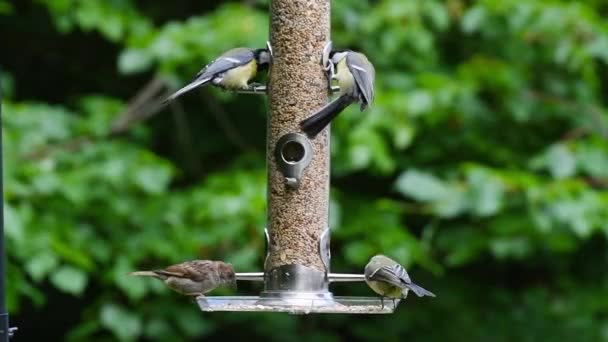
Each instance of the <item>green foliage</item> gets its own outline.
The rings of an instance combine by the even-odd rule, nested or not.
[[[147,79],[155,78],[174,87],[190,79],[200,67],[226,49],[236,46],[263,47],[268,30],[267,1],[211,4],[146,3],[129,0],[55,0],[12,3],[0,0],[1,34],[29,41],[72,42],[74,51],[38,51],[34,45],[0,56],[2,73],[6,236],[8,251],[8,306],[18,323],[34,320],[32,312],[58,311],[63,303],[76,299],[79,304],[56,339],[81,340],[136,339],[183,340],[203,337],[278,340],[277,333],[289,340],[316,339],[528,341],[572,339],[579,341],[608,341],[607,267],[608,207],[608,7],[601,1],[432,0],[332,1],[333,45],[364,51],[377,68],[376,100],[373,107],[362,113],[353,105],[332,124],[332,270],[340,272],[359,272],[372,254],[383,252],[407,265],[413,279],[439,295],[435,300],[407,299],[396,315],[379,317],[298,317],[274,315],[202,315],[193,303],[174,294],[154,280],[126,277],[126,273],[194,258],[226,259],[243,271],[261,270],[264,255],[265,197],[265,142],[263,100],[205,90],[202,97],[189,96],[182,101],[184,113],[172,108],[118,136],[111,134],[113,121]],[[335,287],[334,292],[341,295],[372,295],[363,285]],[[37,92],[41,69],[56,81]],[[36,68],[22,64],[29,54],[36,57]],[[67,70],[78,70],[78,78],[64,76]],[[92,42],[98,51],[79,51]],[[249,287],[238,293],[256,293],[260,288]],[[62,69],[52,62],[60,55]],[[94,58],[98,70],[86,62]]]

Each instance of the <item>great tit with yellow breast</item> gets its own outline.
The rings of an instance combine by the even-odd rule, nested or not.
[[[329,63],[333,74],[334,67],[338,71],[331,77],[337,79],[340,90],[340,96],[320,109],[314,114],[308,118],[300,122],[300,126],[305,133],[312,139],[320,132],[341,112],[352,103],[359,102],[361,111],[372,104],[374,96],[374,89],[375,69],[366,56],[360,53],[349,50],[337,50],[330,53]]]
[[[410,278],[406,270],[399,264],[395,261],[383,255],[375,255],[366,266],[364,272],[366,282],[371,289],[381,296],[382,304],[384,304],[384,297],[388,297],[394,299],[406,298],[409,290],[411,290],[419,297],[428,296],[435,297],[435,294],[413,283]]]
[[[216,86],[229,90],[251,90],[249,81],[255,77],[258,71],[267,67],[270,61],[270,54],[267,49],[253,49],[240,47],[229,50],[203,68],[195,77],[191,82],[165,99],[163,103],[169,102],[197,87],[210,83]]]

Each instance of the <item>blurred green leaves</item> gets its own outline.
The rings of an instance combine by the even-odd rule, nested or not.
[[[227,337],[271,340],[278,335],[302,339],[336,339],[335,330],[353,339],[388,340],[443,340],[455,335],[467,340],[546,340],[564,338],[594,341],[606,339],[606,280],[608,223],[608,122],[607,97],[608,44],[607,7],[600,1],[578,1],[346,0],[332,2],[332,39],[335,47],[362,50],[377,67],[376,102],[364,112],[349,107],[332,125],[332,271],[358,273],[371,255],[384,252],[408,266],[411,277],[440,296],[434,301],[406,300],[409,309],[379,320],[336,317],[321,321],[281,316],[201,316],[194,304],[175,295],[156,280],[127,278],[127,272],[195,258],[226,259],[241,271],[261,270],[265,250],[265,132],[250,97],[227,96],[217,91],[184,99],[182,116],[172,108],[121,136],[109,136],[113,121],[139,89],[120,94],[113,86],[125,81],[159,77],[174,86],[189,80],[201,67],[227,49],[237,46],[263,47],[268,31],[267,1],[230,2],[190,5],[185,2],[149,4],[130,0],[35,1],[53,20],[55,43],[83,32],[88,39],[111,46],[116,69],[109,73],[89,68],[82,74],[109,82],[77,85],[90,90],[63,104],[43,99],[23,99],[23,90],[39,80],[34,73],[0,74],[4,92],[5,223],[9,254],[8,303],[12,312],[56,300],[48,289],[81,299],[83,307],[75,315],[78,325],[66,327],[72,340],[108,339],[133,340],[141,338],[171,340]],[[26,23],[39,25],[38,18],[16,6],[0,0],[0,16],[18,16]],[[366,288],[338,287],[334,293],[370,295]],[[247,142],[238,148],[226,132],[226,122],[233,134]],[[75,69],[83,57],[60,54]],[[60,81],[64,70],[46,69]],[[204,98],[218,95],[221,100],[214,104]],[[17,26],[9,31],[30,37]],[[95,58],[95,51],[87,51],[86,58]],[[386,327],[379,336],[377,325]]]
[[[103,35],[108,40],[115,42],[121,41],[130,35],[142,35],[151,29],[151,23],[137,11],[132,1],[128,0],[92,0],[88,1],[70,0],[58,0],[48,1],[34,0],[41,5],[45,6],[51,14],[57,28],[61,33],[67,33],[79,29],[85,31],[97,31]]]
[[[209,61],[213,60],[223,52],[236,46],[263,47],[266,40],[268,22],[264,14],[235,4],[225,4],[211,15],[190,18],[183,22],[168,22],[160,28],[148,34],[134,37],[128,40],[127,47],[119,57],[118,62],[118,69],[124,73],[131,73],[145,71],[151,67],[153,63],[158,63],[158,69],[174,73],[176,69],[188,66],[189,75],[183,80],[188,80]]]
[[[420,202],[429,204],[432,211],[441,217],[453,217],[470,210],[471,214],[479,217],[490,216],[498,212],[503,204],[503,197],[505,186],[503,182],[489,170],[472,165],[465,170],[465,182],[457,181],[446,183],[432,175],[418,170],[409,170],[400,175],[395,184],[397,191]]]

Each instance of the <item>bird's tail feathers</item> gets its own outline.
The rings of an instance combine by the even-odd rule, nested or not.
[[[148,276],[152,277],[161,278],[161,275],[154,271],[135,271],[137,272],[132,272],[128,273],[128,275],[135,276]]]
[[[300,122],[300,126],[305,133],[311,138],[313,138],[320,132],[341,112],[355,100],[352,97],[347,95],[342,95],[335,100],[329,103],[320,109],[314,114],[308,118]]]
[[[167,99],[163,100],[162,104],[166,104],[174,100],[178,97],[192,90],[197,87],[201,86],[207,83],[212,80],[212,77],[208,77],[206,78],[196,79],[192,81],[192,82],[185,86],[166,98]]]
[[[406,285],[409,289],[413,291],[418,297],[428,296],[433,297],[435,297],[435,294],[413,283],[411,283]]]

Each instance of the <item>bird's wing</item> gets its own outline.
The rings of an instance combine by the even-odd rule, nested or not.
[[[255,58],[253,51],[247,48],[236,48],[227,51],[219,57],[210,63],[195,76],[195,79],[203,79],[210,78],[234,68],[248,63]]]
[[[399,265],[395,265],[393,266],[384,266],[377,269],[370,277],[371,281],[372,280],[389,283],[389,284],[403,288],[405,284],[410,284],[411,282],[409,276],[403,267]]]
[[[197,282],[205,280],[213,269],[212,261],[202,260],[194,260],[170,266],[159,272],[161,272],[167,276],[171,276],[190,279]]]
[[[350,52],[346,57],[349,70],[353,76],[356,84],[362,95],[367,105],[371,105],[374,98],[374,88],[375,70],[373,66],[364,55],[356,52]]]

